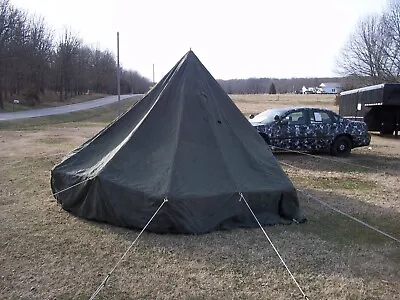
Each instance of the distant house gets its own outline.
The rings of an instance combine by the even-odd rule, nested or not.
[[[341,92],[342,91],[342,87],[340,83],[321,83],[319,87],[321,92],[321,93],[328,94],[337,94]]]

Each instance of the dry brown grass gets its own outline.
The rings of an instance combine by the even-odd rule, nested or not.
[[[0,164],[0,299],[87,299],[139,232],[79,219],[60,209],[50,194],[49,181],[51,168],[63,156],[102,128],[104,123],[74,122],[36,127],[32,130],[0,130],[1,157]],[[164,235],[145,233],[113,275],[97,299],[302,299],[299,293],[260,230],[256,229],[238,229],[229,231],[218,231],[203,235]],[[306,224],[298,225],[267,227],[267,231],[302,287],[311,299],[400,299],[400,245],[329,210],[300,194],[301,205],[309,220]],[[277,159],[298,167],[300,169],[284,168],[296,185],[306,190],[311,194],[400,238],[400,207],[398,178],[400,174],[400,140],[372,137],[372,150],[358,149],[345,161],[372,166],[377,170],[365,169],[293,154],[278,154]],[[264,98],[246,96],[249,100],[237,100],[244,111],[253,112],[264,109]]]
[[[280,107],[292,107],[296,106],[319,107],[326,108],[334,111],[338,111],[338,107],[334,105],[335,95],[313,94],[278,94],[274,95],[264,94],[258,95],[231,95],[231,97],[242,112],[246,115],[258,113],[265,110],[269,108]]]

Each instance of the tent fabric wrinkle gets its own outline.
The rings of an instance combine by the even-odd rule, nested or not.
[[[129,110],[73,151],[51,170],[51,187],[56,199],[64,209],[79,217],[124,227],[141,229],[164,200],[169,199],[149,225],[148,230],[161,233],[201,234],[215,230],[258,226],[240,197],[240,192],[244,195],[262,225],[289,224],[294,218],[300,222],[306,220],[301,212],[296,190],[267,145],[193,52],[189,51],[175,65],[146,95]],[[79,182],[83,184],[63,190]]]

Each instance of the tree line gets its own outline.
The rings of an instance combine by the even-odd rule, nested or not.
[[[365,16],[358,22],[354,31],[341,51],[338,61],[338,70],[342,75],[351,76],[358,79],[364,83],[364,85],[381,83],[386,82],[391,83],[400,81],[400,0],[389,0],[386,7],[382,13],[369,15]]]
[[[271,94],[278,93],[283,94],[300,92],[303,86],[308,87],[316,87],[325,82],[336,82],[341,84],[348,89],[353,87],[353,81],[351,86],[348,86],[349,84],[348,78],[338,77],[323,77],[319,78],[290,78],[286,79],[270,78],[255,78],[241,79],[219,80],[218,81],[224,90],[229,94],[265,94],[269,93]]]
[[[4,101],[13,99],[15,95],[22,96],[33,104],[40,101],[41,96],[48,91],[57,92],[57,101],[63,101],[70,97],[90,92],[112,94],[117,94],[117,84],[116,79],[117,65],[115,55],[107,50],[102,50],[85,45],[83,41],[69,30],[65,29],[61,38],[56,39],[51,28],[47,26],[43,18],[31,16],[26,12],[14,7],[9,0],[0,0],[0,109],[4,109]],[[149,80],[135,71],[121,68],[121,93],[144,93],[148,91],[151,84]]]

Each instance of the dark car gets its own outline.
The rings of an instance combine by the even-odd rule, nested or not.
[[[369,146],[371,138],[367,126],[365,122],[348,120],[329,110],[316,108],[278,108],[276,109],[270,109],[255,116],[250,116],[250,122],[264,139],[271,147],[272,150],[277,150],[318,151],[329,151],[332,155],[345,156],[349,154],[352,148],[364,146]]]

